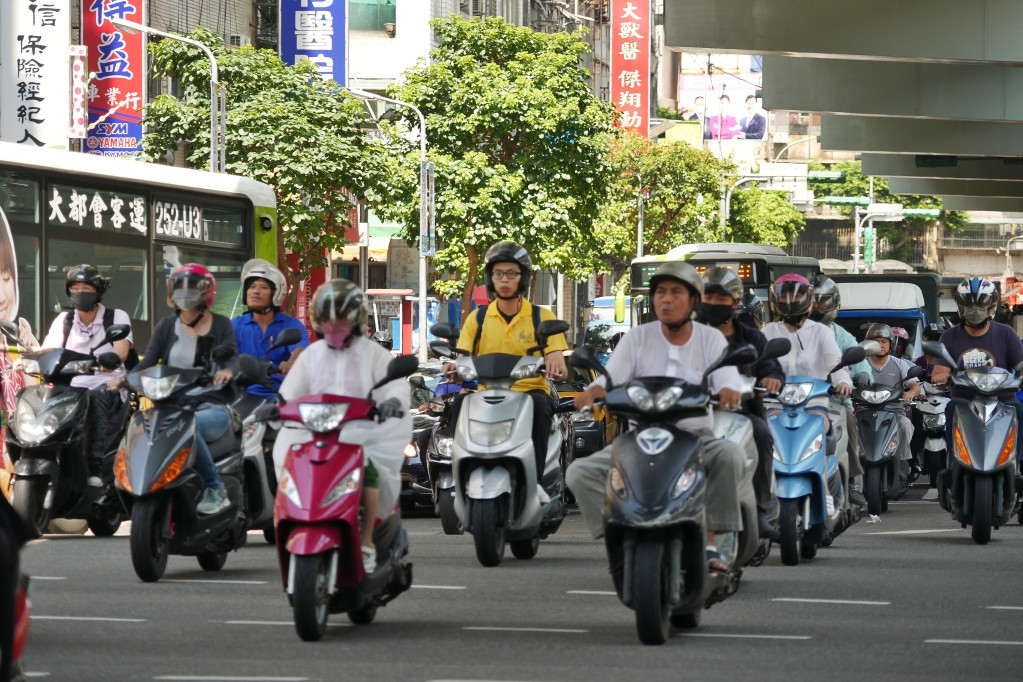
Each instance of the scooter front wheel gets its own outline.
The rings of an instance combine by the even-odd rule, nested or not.
[[[25,523],[32,538],[39,537],[48,528],[50,513],[44,507],[44,499],[47,483],[45,479],[37,478],[16,478],[13,484],[11,502],[14,509]]]
[[[308,641],[318,641],[326,631],[329,610],[329,597],[330,593],[328,564],[327,557],[321,553],[314,555],[293,555],[294,571],[293,611],[296,630],[301,639]]]
[[[133,508],[130,541],[131,558],[134,570],[140,579],[147,582],[157,581],[164,574],[169,554],[168,542],[163,536],[163,528],[167,506],[166,501],[157,497],[137,502]]]
[[[991,538],[993,507],[993,479],[987,476],[976,476],[974,480],[973,521],[971,535],[976,544],[987,544]]]
[[[664,644],[669,633],[670,605],[668,599],[670,588],[669,582],[672,578],[667,554],[664,542],[657,540],[646,540],[636,546],[632,577],[637,633],[641,642],[650,645]]]
[[[458,517],[454,507],[454,488],[443,488],[438,490],[438,508],[443,531],[447,535],[461,535],[465,532],[462,524]]]
[[[505,549],[505,522],[503,518],[501,499],[476,500],[472,504],[472,515],[473,519],[472,530],[477,558],[483,566],[490,567],[499,565],[502,561]]]
[[[867,501],[868,513],[872,515],[879,515],[882,511],[882,496],[881,467],[877,466],[869,466],[864,473],[864,487],[863,492]]]
[[[781,553],[782,560],[785,565],[799,565],[799,523],[798,500],[788,499],[782,499],[780,503],[779,525],[780,537],[778,541]]]

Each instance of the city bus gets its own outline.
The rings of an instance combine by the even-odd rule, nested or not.
[[[24,145],[0,142],[0,218],[5,218],[0,229],[0,268],[14,264],[17,273],[0,272],[0,319],[26,318],[40,342],[58,314],[68,307],[64,281],[69,268],[82,263],[94,264],[112,283],[103,300],[104,305],[125,310],[131,319],[136,347],[142,355],[157,321],[173,313],[166,301],[166,282],[171,270],[182,263],[197,262],[206,266],[218,280],[214,311],[230,317],[244,310],[238,278],[244,261],[257,256],[277,264],[277,221],[274,189],[249,178]],[[3,302],[11,297],[2,295],[12,275],[16,285],[13,306]]]
[[[771,283],[781,275],[792,273],[802,275],[810,281],[821,272],[818,260],[814,258],[789,256],[783,249],[774,246],[744,243],[710,243],[679,246],[665,254],[641,257],[633,260],[630,273],[631,313],[631,324],[635,326],[655,319],[650,302],[649,281],[663,261],[684,260],[692,264],[701,274],[711,267],[720,266],[735,270],[748,290],[752,290],[768,307],[768,294]]]

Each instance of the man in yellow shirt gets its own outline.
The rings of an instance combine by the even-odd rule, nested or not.
[[[463,324],[457,346],[458,352],[464,355],[478,355],[494,353],[505,353],[513,355],[528,355],[530,349],[536,346],[535,327],[539,322],[557,319],[549,310],[533,307],[527,299],[532,278],[532,266],[530,256],[524,247],[509,241],[495,243],[487,252],[485,258],[485,280],[488,297],[494,302],[486,307],[481,326],[478,313],[470,314]],[[542,480],[548,439],[553,424],[554,406],[545,377],[535,377],[518,381],[513,390],[529,393],[533,399],[534,408],[532,434],[535,452],[538,481]],[[546,378],[556,379],[565,376],[567,371],[563,352],[568,349],[564,334],[549,337],[545,351]],[[452,420],[457,420],[462,402],[457,398],[452,405]],[[454,363],[446,363],[444,372],[454,371]],[[549,499],[540,486],[541,499]]]

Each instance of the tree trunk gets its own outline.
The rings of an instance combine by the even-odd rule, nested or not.
[[[472,301],[472,296],[475,285],[478,270],[479,256],[474,245],[470,245],[465,248],[469,262],[469,271],[463,286],[461,317],[464,324],[471,309]]]

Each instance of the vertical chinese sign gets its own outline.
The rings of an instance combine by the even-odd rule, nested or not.
[[[343,86],[347,85],[348,23],[348,13],[347,0],[279,0],[280,57],[287,64],[295,64],[301,61],[311,61],[324,80],[333,81]]]
[[[69,57],[70,35],[70,0],[0,0],[0,140],[50,147],[64,148],[68,145],[70,115]]]
[[[88,88],[88,114],[89,126],[84,152],[107,156],[133,156],[142,149],[142,111],[145,100],[145,35],[127,33],[114,27],[110,20],[124,19],[144,24],[144,0],[81,0],[82,12],[82,41],[88,51],[89,71],[94,74]]]
[[[611,0],[611,102],[622,112],[621,122],[622,128],[631,129],[644,136],[648,136],[650,105],[650,47],[651,43],[650,0]]]

